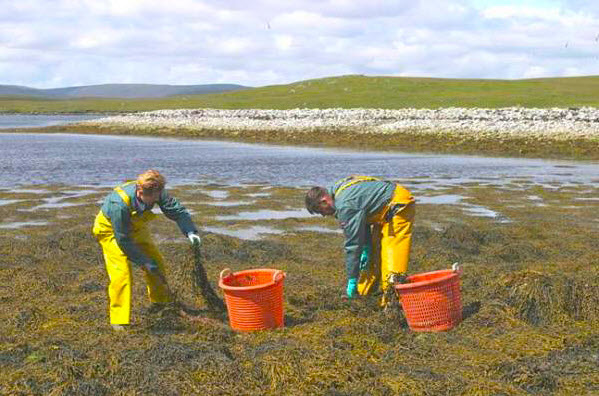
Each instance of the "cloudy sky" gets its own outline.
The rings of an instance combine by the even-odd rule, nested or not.
[[[201,84],[232,83],[255,86],[289,83],[306,79],[350,74],[460,78],[488,78],[511,79],[560,76],[599,75],[599,0],[233,0],[211,1],[189,0],[0,0],[0,84],[46,88],[111,83]]]

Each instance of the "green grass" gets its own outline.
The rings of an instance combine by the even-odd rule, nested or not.
[[[32,97],[0,96],[0,112],[38,113],[127,112],[182,108],[219,108],[226,109],[249,108],[275,109],[310,108],[383,108],[387,109],[406,108],[473,107],[493,108],[514,106],[546,108],[551,107],[579,107],[584,106],[599,107],[599,76],[513,80],[436,79],[431,78],[375,77],[351,75],[310,80],[283,85],[276,85],[219,94],[193,95],[154,99],[96,99],[48,100]]]

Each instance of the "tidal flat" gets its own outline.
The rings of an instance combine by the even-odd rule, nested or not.
[[[388,317],[379,309],[376,298],[344,299],[343,237],[333,219],[301,214],[304,190],[290,187],[211,184],[176,186],[168,190],[189,209],[196,224],[201,228],[203,261],[208,277],[219,296],[218,279],[221,269],[277,268],[286,272],[284,291],[285,328],[253,333],[236,333],[229,329],[227,319],[209,313],[191,278],[193,255],[188,242],[173,222],[162,216],[151,224],[153,235],[167,262],[166,275],[178,301],[215,320],[195,323],[176,316],[150,313],[141,271],[134,270],[132,328],[126,333],[114,333],[108,324],[107,277],[100,248],[91,234],[93,219],[110,188],[84,186],[36,185],[0,189],[0,383],[0,394],[23,395],[193,394],[236,395],[326,394],[331,395],[530,395],[579,395],[599,393],[599,264],[597,201],[599,188],[594,185],[541,185],[516,180],[504,185],[467,184],[428,188],[426,181],[411,184],[418,203],[409,273],[417,273],[449,268],[456,261],[463,267],[461,282],[464,321],[455,328],[443,333],[417,333],[410,330],[400,312]]]

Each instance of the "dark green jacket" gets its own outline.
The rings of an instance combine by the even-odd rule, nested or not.
[[[101,208],[104,215],[110,220],[117,243],[123,252],[127,255],[128,259],[136,264],[141,265],[146,263],[150,260],[135,243],[132,238],[131,217],[131,211],[134,210],[141,216],[143,212],[152,210],[153,206],[148,206],[141,201],[137,199],[135,192],[136,190],[136,184],[132,183],[120,187],[129,196],[132,207],[130,209],[127,205],[116,191],[111,192],[106,198]],[[186,235],[190,232],[198,232],[189,213],[183,205],[175,198],[170,196],[164,188],[157,204],[168,219],[176,221],[181,231]]]
[[[346,268],[348,278],[359,278],[359,261],[361,253],[365,245],[370,242],[367,236],[367,218],[381,209],[390,202],[393,196],[396,184],[388,181],[364,181],[351,185],[335,194],[344,184],[351,182],[351,177],[337,181],[327,192],[334,198],[335,208],[335,216],[339,222],[345,236]]]

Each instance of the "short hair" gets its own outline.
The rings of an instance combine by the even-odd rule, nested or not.
[[[305,202],[306,208],[309,212],[311,214],[319,213],[320,202],[323,197],[328,194],[327,190],[325,188],[318,186],[310,188],[306,194],[305,198]]]
[[[162,191],[166,183],[165,177],[155,170],[150,169],[141,174],[137,178],[137,185],[141,188],[144,193],[152,193],[158,191]]]

